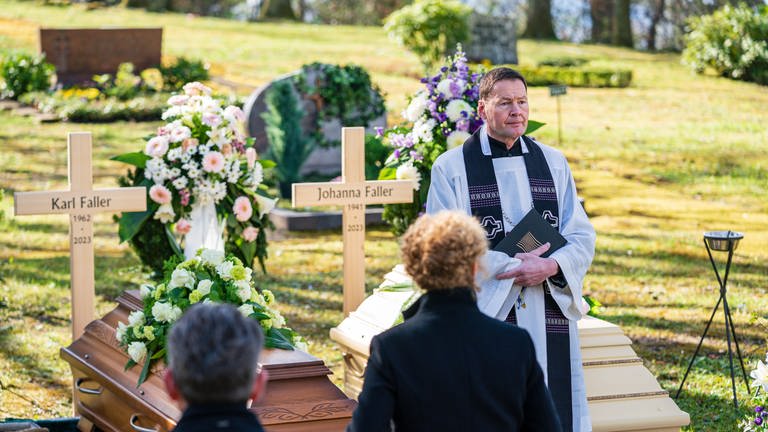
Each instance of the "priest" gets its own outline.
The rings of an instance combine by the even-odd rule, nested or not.
[[[533,339],[538,361],[543,370],[564,431],[591,431],[591,424],[588,411],[576,322],[582,317],[582,282],[594,256],[595,233],[578,199],[574,181],[566,159],[560,151],[539,143],[524,134],[528,124],[529,109],[526,82],[523,76],[513,69],[502,67],[489,71],[481,80],[478,113],[485,123],[463,145],[445,152],[433,165],[426,212],[433,213],[446,209],[459,209],[477,217],[485,229],[491,250],[532,209],[567,240],[566,245],[549,252],[550,243],[544,243],[513,258],[499,252],[490,251],[485,258],[485,270],[493,273],[483,281],[478,296],[478,306],[486,314],[525,328]]]

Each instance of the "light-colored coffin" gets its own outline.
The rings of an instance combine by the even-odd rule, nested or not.
[[[578,323],[588,401],[594,432],[625,431],[676,431],[690,422],[689,415],[681,410],[661,387],[631,347],[631,341],[618,326],[596,318],[586,317]],[[369,345],[372,337],[392,326],[398,318],[403,305],[414,295],[412,291],[386,291],[380,289],[410,281],[400,265],[387,275],[380,288],[369,297],[336,328],[331,329],[331,338],[340,344],[344,353],[345,369],[345,392],[350,397],[356,398],[362,388],[363,376],[369,353]]]

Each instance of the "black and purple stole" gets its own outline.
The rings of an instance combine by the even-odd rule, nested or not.
[[[491,155],[483,155],[480,134],[485,134],[485,128],[481,128],[462,145],[472,214],[480,221],[485,230],[491,249],[504,237],[503,217],[498,184]],[[573,431],[571,368],[569,326],[568,321],[551,295],[548,286],[544,283],[545,303],[545,320],[547,343],[547,365],[548,387],[553,398],[564,431]],[[534,208],[554,227],[559,230],[559,210],[555,185],[552,175],[542,150],[532,139],[522,135],[515,145],[520,145],[523,140],[528,151],[522,153],[528,177]],[[505,321],[517,325],[515,304]]]

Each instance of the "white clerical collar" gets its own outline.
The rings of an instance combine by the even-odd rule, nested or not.
[[[481,127],[480,135],[481,149],[482,153],[486,156],[490,156],[491,152],[490,143],[488,138],[487,127],[485,123]],[[521,153],[528,153],[528,149],[525,141],[522,137],[517,139],[521,146]]]

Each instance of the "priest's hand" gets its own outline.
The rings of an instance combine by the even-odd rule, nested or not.
[[[559,267],[556,261],[550,258],[542,258],[541,255],[550,249],[550,243],[546,243],[528,253],[518,253],[514,257],[521,260],[520,265],[510,271],[501,273],[495,276],[497,280],[515,278],[515,284],[523,286],[535,286],[541,284],[548,278],[558,273]]]

